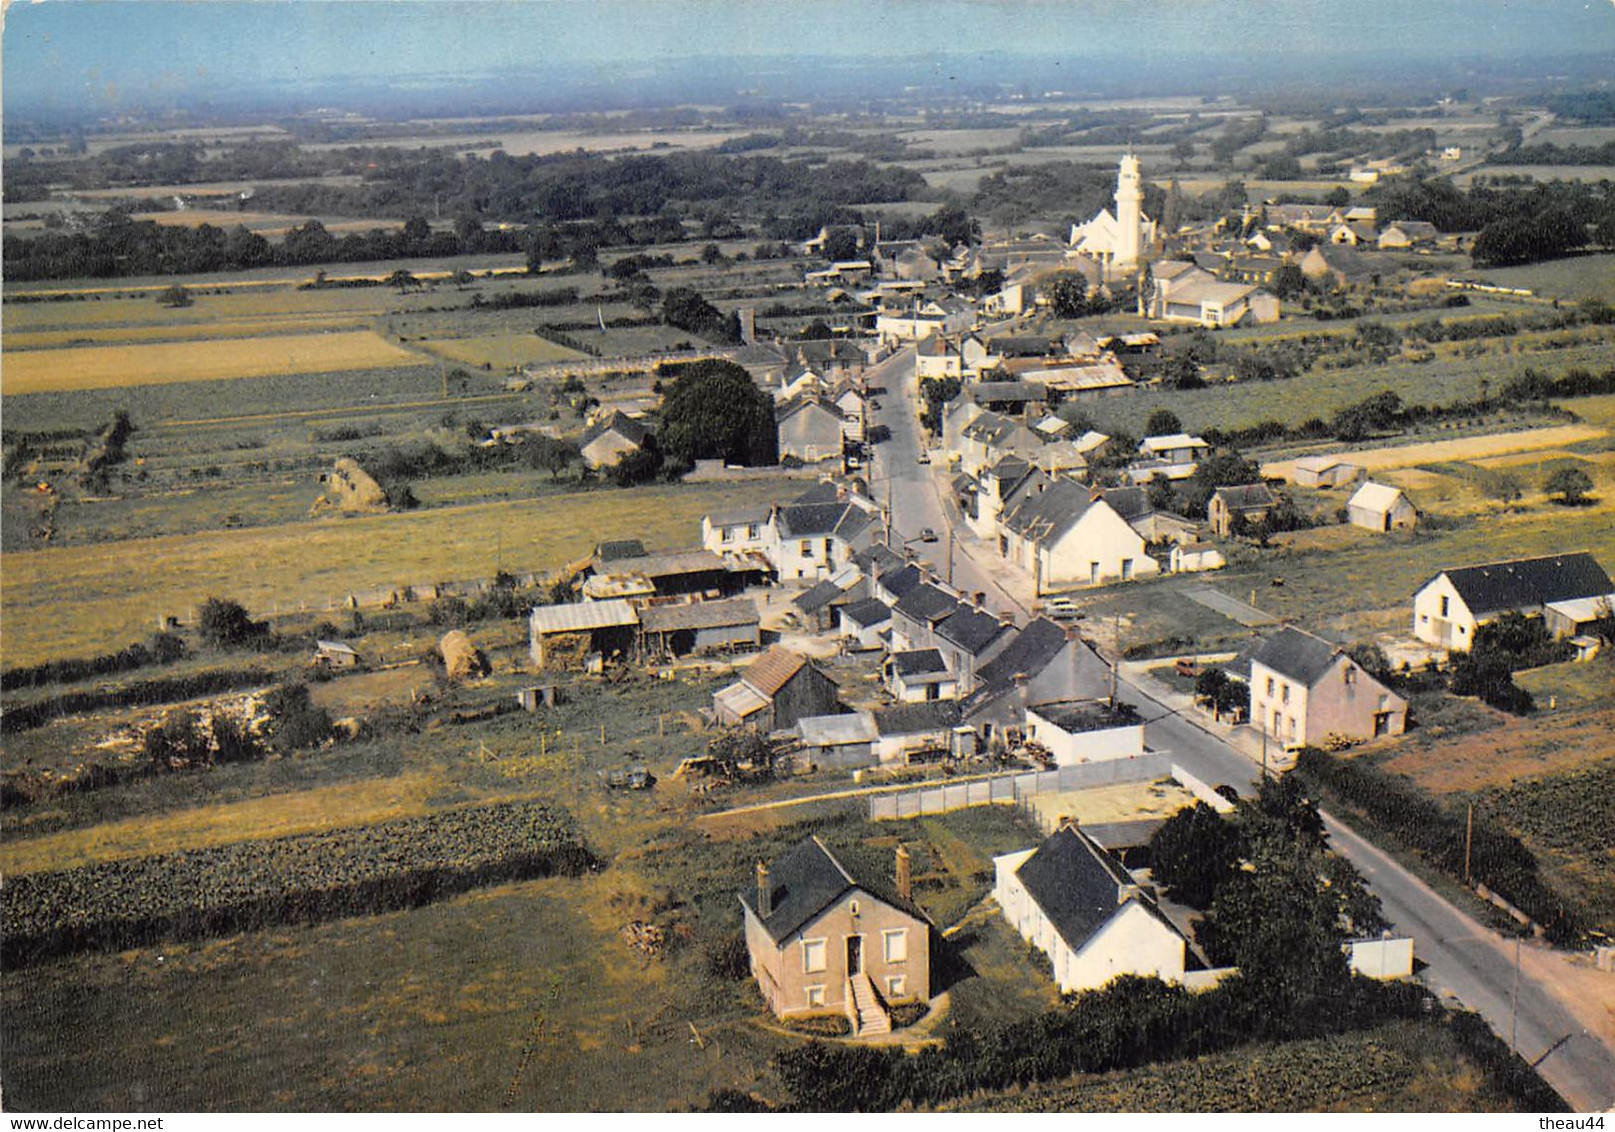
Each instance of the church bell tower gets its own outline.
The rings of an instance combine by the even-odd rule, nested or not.
[[[1118,232],[1114,250],[1113,267],[1121,274],[1135,269],[1140,257],[1142,238],[1142,194],[1140,162],[1130,150],[1120,161],[1115,199]]]

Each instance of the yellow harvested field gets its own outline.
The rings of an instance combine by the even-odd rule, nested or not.
[[[1193,806],[1198,799],[1182,786],[1153,783],[1134,782],[1102,787],[1031,795],[1028,800],[1047,824],[1069,815],[1083,825],[1092,825],[1168,818],[1182,808]]]
[[[429,340],[420,344],[426,351],[452,361],[475,366],[489,365],[496,369],[512,369],[523,365],[579,359],[588,356],[531,333],[508,333]]]
[[[501,568],[520,572],[551,569],[583,557],[603,538],[637,537],[653,548],[687,547],[699,541],[700,520],[706,513],[768,503],[782,491],[779,481],[764,478],[750,483],[668,485],[390,514],[15,552],[0,555],[0,591],[4,597],[4,653],[8,668],[52,658],[95,654],[146,637],[159,614],[184,616],[212,594],[242,601],[257,616],[280,609],[339,607],[347,594],[385,586],[425,585],[436,581],[491,577]]]
[[[243,226],[249,230],[267,236],[282,236],[288,231],[307,222],[309,217],[257,212],[245,212],[228,209],[193,208],[179,211],[160,211],[134,214],[132,218],[137,221],[153,221],[160,225],[180,227],[198,228],[205,224],[225,229]],[[330,220],[323,221],[325,229],[335,235],[381,229],[399,229],[403,220],[376,219]]]
[[[308,314],[264,318],[257,320],[228,320],[205,323],[127,327],[103,327],[17,332],[6,335],[4,347],[7,352],[35,349],[46,349],[83,344],[96,345],[166,341],[222,340],[301,332],[361,328],[367,326],[368,318],[358,314]]]
[[[1346,458],[1370,472],[1433,463],[1471,460],[1511,453],[1547,450],[1605,436],[1605,429],[1579,424],[1507,432],[1426,443],[1350,451],[1343,454]],[[1286,460],[1264,464],[1261,469],[1264,477],[1294,479],[1295,460]]]
[[[0,844],[0,871],[8,875],[71,868],[94,863],[360,825],[425,813],[441,784],[435,775],[419,772],[398,776],[105,823]]]
[[[113,388],[182,382],[248,378],[301,373],[317,373],[423,364],[427,359],[391,344],[372,331],[346,331],[225,340],[118,346],[99,346],[10,353],[4,360],[4,391],[9,395],[70,390]]]

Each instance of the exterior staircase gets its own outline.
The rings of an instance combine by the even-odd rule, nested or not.
[[[849,978],[846,998],[848,1015],[852,1025],[854,1037],[891,1033],[891,1019],[866,973],[861,972]]]

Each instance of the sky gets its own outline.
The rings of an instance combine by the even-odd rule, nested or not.
[[[333,80],[421,82],[456,74],[539,71],[556,62],[643,65],[692,56],[751,58],[790,55],[842,57],[1013,52],[1088,58],[1119,55],[1133,46],[1164,56],[1195,54],[1223,59],[1277,52],[1289,55],[1519,58],[1523,56],[1605,52],[1615,59],[1615,0],[1120,0],[187,0],[12,0],[5,13],[3,48],[4,93],[7,101],[107,107],[220,84],[315,84]]]

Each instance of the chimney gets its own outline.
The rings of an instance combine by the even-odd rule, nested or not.
[[[1013,613],[1009,611],[1002,611],[999,616],[1000,623],[1004,626],[1011,628],[1015,627],[1015,619]]]
[[[895,879],[897,894],[903,901],[911,901],[911,863],[910,854],[900,842],[895,851]]]
[[[766,863],[758,862],[756,872],[756,908],[759,918],[764,919],[768,918],[772,912],[772,887],[769,869]]]
[[[984,608],[985,591],[976,591],[973,596],[973,604],[978,609]]]

